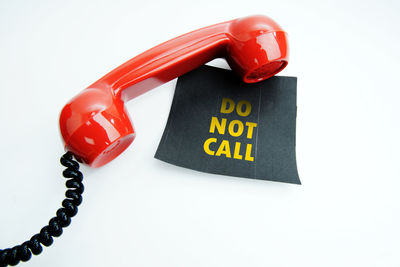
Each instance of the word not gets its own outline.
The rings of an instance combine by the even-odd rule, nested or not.
[[[257,128],[257,123],[251,122],[243,122],[239,120],[233,120],[228,123],[227,118],[221,118],[221,120],[213,116],[211,120],[209,132],[214,134],[217,129],[218,134],[225,135],[226,127],[230,136],[235,137],[239,137],[245,134],[247,139],[253,139],[254,128]],[[241,160],[243,159],[243,154],[241,154],[241,142],[235,142],[232,150],[229,141],[230,140],[222,140],[217,149],[213,151],[210,146],[218,142],[217,138],[212,137],[206,140],[203,145],[204,152],[209,155],[214,156],[219,156],[223,155],[227,158],[232,158],[232,152],[233,150],[233,158]],[[229,98],[223,98],[221,106],[220,113],[227,114],[234,112],[236,106],[236,113],[242,117],[247,117],[251,112],[251,105],[249,101],[241,100],[235,105],[235,102]],[[254,161],[254,157],[251,156],[252,148],[252,144],[245,144],[244,160],[249,161]]]

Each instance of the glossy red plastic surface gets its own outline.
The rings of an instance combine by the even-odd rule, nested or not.
[[[166,82],[194,69],[207,62],[219,57],[224,57],[235,72],[242,77],[243,81],[249,83],[265,80],[282,70],[288,64],[288,54],[287,35],[273,20],[265,16],[258,15],[237,19],[203,28],[183,35],[161,44],[135,57],[112,71],[74,97],[63,109],[60,116],[60,127],[66,150],[73,152],[79,159],[93,167],[102,166],[116,157],[129,146],[134,139],[135,133],[125,108],[124,103]]]

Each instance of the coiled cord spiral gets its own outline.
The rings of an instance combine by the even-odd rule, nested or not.
[[[63,166],[67,167],[63,172],[63,176],[68,179],[66,183],[66,187],[69,188],[65,193],[66,199],[63,200],[62,204],[62,208],[58,209],[56,213],[56,217],[51,218],[47,226],[44,226],[39,233],[32,236],[30,240],[26,241],[20,245],[2,250],[0,248],[0,267],[4,267],[9,265],[13,266],[17,265],[20,261],[26,262],[31,258],[32,254],[37,255],[42,252],[42,245],[49,247],[53,242],[53,237],[59,237],[63,232],[63,228],[68,226],[71,222],[71,218],[75,216],[78,211],[78,207],[82,202],[82,194],[84,191],[84,187],[82,183],[83,177],[82,173],[79,170],[79,163],[73,160],[73,155],[69,151],[61,157],[60,161]]]

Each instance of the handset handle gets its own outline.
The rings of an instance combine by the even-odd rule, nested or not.
[[[229,42],[229,38],[226,34],[230,21],[221,23],[190,32],[165,42],[142,53],[113,70],[88,88],[103,86],[110,88],[114,92],[116,96],[120,96],[125,102],[177,77],[196,68],[213,59],[224,55],[224,47]]]

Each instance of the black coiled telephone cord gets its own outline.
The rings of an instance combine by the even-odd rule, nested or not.
[[[44,226],[39,233],[32,236],[30,240],[26,241],[20,245],[2,250],[0,248],[0,267],[4,267],[9,265],[13,266],[17,265],[20,261],[26,262],[31,258],[32,254],[37,255],[42,252],[42,245],[49,247],[53,242],[53,237],[59,237],[63,232],[62,228],[67,227],[71,222],[71,218],[77,214],[78,208],[82,201],[82,194],[84,190],[84,187],[82,183],[83,177],[82,173],[79,170],[79,163],[73,159],[73,156],[69,151],[61,157],[60,161],[63,166],[67,167],[63,172],[63,176],[68,179],[66,183],[66,187],[69,188],[65,194],[66,198],[62,201],[62,208],[58,209],[55,217],[51,218],[47,226]]]

